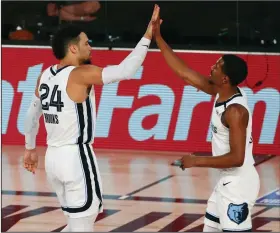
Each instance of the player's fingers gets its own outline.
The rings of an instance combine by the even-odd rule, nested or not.
[[[158,18],[159,14],[159,9],[160,9],[157,5],[156,11],[155,9],[155,13],[153,17],[155,17],[152,19],[156,20]]]
[[[31,171],[32,169],[32,164],[29,164],[28,166],[28,170]]]
[[[156,17],[152,19],[152,22],[153,26],[158,26],[160,23],[160,17],[158,14]]]
[[[160,16],[160,9],[159,6],[156,12],[155,19],[158,20],[159,20]]]
[[[28,165],[26,168],[27,171],[30,171],[30,169]]]
[[[156,3],[154,9],[152,16],[152,20],[155,20],[159,12],[159,8]]]
[[[153,12],[151,17],[151,21],[153,19],[156,9],[156,3],[154,6]]]
[[[162,24],[163,20],[161,18],[160,21],[160,26]]]

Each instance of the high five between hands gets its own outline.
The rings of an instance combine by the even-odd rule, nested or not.
[[[160,18],[160,7],[156,4],[155,4],[153,13],[151,19],[149,23],[146,31],[144,37],[148,39],[152,40],[153,37],[155,39],[160,36],[160,25],[162,22],[162,20]]]

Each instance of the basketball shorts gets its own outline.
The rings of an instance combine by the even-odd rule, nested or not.
[[[235,170],[239,172],[225,173],[221,172],[221,176],[213,192],[208,201],[204,224],[218,229],[222,231],[251,231],[252,227],[251,212],[259,193],[260,185],[259,177],[257,172],[254,166],[248,166],[239,168]]]
[[[48,182],[50,183],[58,198],[64,214],[72,218],[84,217],[103,212],[102,197],[102,187],[100,174],[96,158],[91,145],[85,144],[79,144],[75,145],[69,145],[58,147],[53,147],[49,146],[46,151],[45,166]]]

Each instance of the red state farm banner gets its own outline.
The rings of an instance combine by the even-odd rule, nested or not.
[[[188,85],[175,75],[166,64],[160,52],[151,51],[133,79],[103,86],[96,86],[97,118],[94,147],[99,148],[130,149],[143,150],[207,152],[211,150],[211,142],[210,119],[213,101],[212,97]],[[24,144],[24,118],[35,88],[37,78],[41,71],[51,65],[56,63],[50,48],[3,47],[2,52],[2,136],[3,144],[13,145]],[[280,82],[280,55],[265,55],[261,54],[255,55],[239,54],[248,61],[249,71],[247,82],[241,85],[247,94],[253,117],[253,138],[255,154],[280,154],[279,100]],[[210,68],[222,54],[210,52],[198,53],[182,51],[177,54],[194,69],[205,75],[210,74]],[[93,50],[92,63],[101,66],[114,65],[120,63],[130,52],[124,51]],[[37,140],[37,145],[45,145],[45,131],[42,120]],[[263,80],[263,84],[254,89],[248,88],[255,85],[259,80]]]

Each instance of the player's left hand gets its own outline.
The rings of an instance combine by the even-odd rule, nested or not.
[[[28,170],[28,171],[33,173],[34,175],[35,173],[36,168],[37,170],[38,162],[38,156],[36,152],[36,149],[32,149],[32,150],[25,149],[25,151],[23,159],[23,164],[24,168]]]
[[[194,166],[195,155],[190,153],[186,155],[181,158],[182,166],[181,165],[182,170],[185,170],[185,168],[190,168]]]

